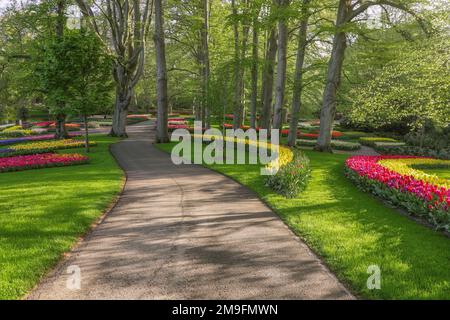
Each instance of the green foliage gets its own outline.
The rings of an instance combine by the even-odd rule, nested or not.
[[[97,111],[106,105],[110,105],[112,97],[112,83],[111,74],[112,60],[106,53],[101,42],[94,34],[84,30],[66,31],[62,38],[52,36],[41,40],[35,54],[35,68],[34,73],[37,78],[37,84],[41,91],[45,93],[45,100],[52,113],[69,113],[73,114],[77,113],[89,115]]]
[[[353,123],[374,128],[378,128],[388,125],[396,125],[403,122],[412,130],[423,127],[426,122],[431,122],[437,126],[446,126],[450,121],[450,67],[448,57],[450,53],[450,44],[444,35],[443,37],[433,37],[420,42],[406,44],[402,50],[397,52],[397,56],[383,67],[380,73],[361,88],[356,88],[351,92],[354,98],[352,110],[350,116]]]
[[[266,176],[266,185],[276,192],[287,198],[295,198],[305,189],[311,176],[311,171],[309,161],[305,154],[295,149],[294,154],[294,160],[280,168],[276,174]]]
[[[377,151],[383,154],[392,155],[392,154],[397,155],[406,155],[423,156],[441,159],[450,160],[450,148],[445,148],[437,150],[432,148],[426,147],[413,146],[403,145],[377,145],[376,148]]]

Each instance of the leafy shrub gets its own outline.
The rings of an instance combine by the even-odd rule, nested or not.
[[[294,157],[292,161],[279,168],[278,172],[274,175],[270,175],[266,177],[266,185],[276,192],[288,198],[293,198],[299,195],[306,187],[311,175],[309,159],[301,152],[297,150],[294,153]]]
[[[382,154],[391,154],[404,155],[423,156],[441,159],[450,160],[450,148],[440,149],[442,150],[436,150],[429,148],[422,148],[414,146],[402,145],[398,146],[392,145],[380,145],[376,147],[377,151]]]
[[[437,128],[431,124],[427,124],[424,129],[424,132],[417,131],[411,132],[405,135],[404,139],[408,145],[417,146],[415,147],[425,146],[428,148],[438,150],[444,149],[450,147],[450,125],[444,128]]]
[[[358,143],[349,142],[345,141],[333,140],[331,142],[331,146],[333,149],[340,150],[345,150],[350,151],[357,150],[361,148],[361,145]],[[308,140],[300,139],[298,140],[297,141],[297,145],[300,146],[304,146],[313,147],[317,144],[317,140]]]

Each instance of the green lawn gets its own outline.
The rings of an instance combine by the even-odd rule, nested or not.
[[[85,233],[96,219],[103,213],[120,191],[123,184],[123,174],[108,150],[110,144],[116,142],[115,138],[96,135],[91,138],[98,143],[89,155],[91,159],[90,164],[77,166],[43,169],[6,173],[0,173],[0,299],[16,299],[21,297],[33,287],[44,273],[57,263],[63,253],[69,250],[79,237]],[[60,150],[61,153],[83,153],[83,149]]]
[[[441,178],[450,180],[450,170],[447,168],[438,168],[428,169],[420,168],[419,170],[426,172],[424,173],[432,174],[436,175]]]
[[[311,160],[312,170],[312,179],[306,191],[296,199],[288,200],[272,192],[264,184],[264,178],[259,175],[259,167],[255,165],[213,165],[211,168],[231,177],[255,191],[268,205],[272,207],[289,226],[298,235],[323,258],[332,271],[359,297],[378,299],[450,299],[450,239],[425,227],[401,215],[396,211],[387,207],[378,200],[358,190],[343,175],[344,162],[348,155],[336,154],[324,154],[311,151],[305,151]],[[381,269],[381,290],[368,290],[366,285],[368,276],[367,269],[371,265],[378,265]],[[174,144],[159,145],[162,150],[169,152]]]

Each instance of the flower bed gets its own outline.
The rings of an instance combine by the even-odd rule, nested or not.
[[[359,150],[362,146],[358,143],[349,142],[337,140],[333,140],[332,139],[331,144],[332,149],[350,151]],[[310,140],[300,139],[296,141],[297,146],[300,146],[315,147],[317,143],[317,140]]]
[[[411,170],[405,171],[404,166],[396,167],[400,172],[392,170],[393,160],[402,161],[406,163],[422,163],[429,160],[422,158],[407,156],[354,156],[346,160],[346,175],[361,189],[372,193],[388,201],[393,205],[404,208],[410,213],[422,217],[439,229],[450,230],[450,216],[449,212],[450,202],[450,189],[443,186],[435,185],[433,180],[428,181],[420,179],[424,175],[418,176]]]
[[[22,137],[34,134],[32,130],[23,129],[21,126],[13,126],[8,128],[7,128],[0,132],[0,138],[7,138]]]
[[[20,155],[36,154],[43,153],[47,153],[53,151],[62,149],[81,148],[85,145],[84,141],[71,139],[66,139],[62,140],[42,141],[16,145],[6,149],[0,149],[0,157],[6,157]],[[97,144],[94,142],[90,142],[89,145],[94,146]]]
[[[19,171],[31,169],[44,168],[60,166],[67,166],[72,165],[83,164],[88,163],[88,157],[77,154],[66,154],[44,153],[46,154],[31,155],[27,155],[12,157],[4,158],[0,159],[0,173],[14,171]]]
[[[414,179],[421,180],[430,184],[445,188],[450,190],[450,181],[446,179],[441,178],[436,175],[426,173],[420,170],[414,169],[414,167],[427,168],[450,168],[450,161],[426,158],[403,158],[399,159],[384,159],[377,162],[384,167],[400,174],[413,177]]]
[[[39,122],[33,123],[33,126],[44,128],[45,128],[49,127],[53,125],[54,127],[55,123],[54,121],[42,121],[44,122]]]
[[[319,133],[299,133],[301,134],[297,136],[300,138],[305,139],[312,139],[314,140],[318,138],[319,137]],[[343,136],[343,133],[338,131],[332,131],[332,138],[339,138]]]
[[[273,175],[266,175],[266,185],[272,188],[276,192],[288,198],[296,197],[305,188],[310,176],[309,160],[304,154],[297,150],[293,150],[286,146],[280,145],[278,152],[278,161],[273,160],[264,167],[269,170],[277,169],[278,171]],[[262,143],[246,139],[239,139],[235,137],[229,137],[225,136],[222,140],[227,141],[231,139],[238,144],[252,145],[261,148],[272,149],[271,143]],[[195,135],[192,137],[200,137],[204,139],[205,135],[199,136]]]
[[[11,139],[0,140],[0,146],[16,144],[26,142],[35,141],[39,141],[52,140],[55,138],[55,134],[49,134],[45,135],[40,135],[24,137],[17,138]],[[74,133],[70,133],[69,136],[71,137],[75,137],[81,135],[78,131]]]
[[[288,198],[294,198],[306,188],[311,175],[311,171],[308,158],[302,153],[295,150],[292,160],[279,168],[278,172],[274,175],[270,175],[266,177],[266,185],[276,192]]]

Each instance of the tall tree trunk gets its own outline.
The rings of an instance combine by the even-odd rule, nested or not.
[[[65,139],[68,135],[65,127],[66,115],[63,111],[65,107],[65,101],[59,101],[57,107],[58,111],[60,111],[56,114],[55,129],[55,139]],[[57,3],[57,11],[56,32],[56,36],[58,39],[62,39],[64,35],[65,15],[65,7],[66,5],[65,0],[59,0]]]
[[[85,131],[85,149],[88,154],[90,152],[89,147],[89,135],[88,122],[88,118],[86,114],[83,115],[83,116]]]
[[[261,129],[271,129],[272,107],[273,91],[274,73],[274,69],[275,61],[277,50],[277,42],[276,31],[274,27],[270,32],[270,34],[267,43],[267,47],[263,71],[262,100],[262,109],[260,125]]]
[[[203,21],[203,26],[201,34],[202,42],[202,63],[203,61],[202,72],[203,79],[202,84],[202,94],[203,102],[202,100],[204,116],[203,120],[205,128],[210,128],[210,117],[209,94],[209,86],[210,68],[209,45],[209,0],[202,0]]]
[[[253,28],[252,33],[253,31],[252,48],[252,58],[251,81],[251,93],[250,116],[250,128],[256,128],[257,124],[256,122],[257,118],[258,90],[258,67],[259,53],[258,24],[258,20],[257,16],[259,15],[259,10],[257,15],[253,22]]]
[[[310,0],[303,0],[302,11],[301,9],[302,16],[302,20],[300,26],[298,38],[298,45],[294,80],[292,104],[291,115],[288,139],[288,145],[292,147],[295,146],[297,137],[299,114],[301,108],[302,102],[301,97],[302,99],[303,68],[306,50],[307,40],[307,30],[308,26],[309,12],[308,7]]]
[[[238,129],[241,125],[242,121],[241,116],[241,96],[240,92],[241,88],[240,81],[240,75],[239,42],[240,44],[239,35],[239,24],[236,20],[233,25],[234,41],[234,78],[233,76],[234,84],[233,107],[233,128]],[[235,0],[232,0],[232,12],[234,16],[237,16],[237,9],[236,5]]]
[[[346,23],[352,9],[350,0],[340,0],[339,5],[336,22],[336,32],[334,36],[331,56],[328,67],[326,86],[323,95],[323,102],[320,119],[320,131],[316,147],[314,148],[318,151],[327,152],[332,152],[331,147],[331,141],[334,119],[336,111],[337,95],[337,91],[339,87],[341,78],[342,67],[344,59],[346,46],[346,33],[342,29],[343,25]]]
[[[128,108],[131,102],[132,94],[132,90],[129,86],[125,85],[124,87],[120,86],[120,82],[124,82],[124,80],[118,80],[116,87],[116,96],[113,115],[112,123],[112,127],[110,133],[111,136],[122,137],[127,137],[126,130],[127,119],[128,113]]]
[[[156,55],[157,73],[157,120],[156,143],[165,143],[169,141],[167,122],[168,122],[168,107],[167,84],[166,55],[165,54],[164,23],[162,0],[155,0],[155,34],[154,38]]]
[[[242,99],[244,84],[244,68],[241,62],[245,59],[247,48],[247,44],[249,32],[250,29],[248,25],[244,25],[242,35],[242,43],[240,43],[239,30],[239,24],[236,20],[233,27],[234,33],[234,55],[235,59],[234,80],[233,112],[233,128],[238,129],[242,125],[243,121],[243,108]],[[232,0],[232,5],[233,15],[237,16],[237,8],[234,0]],[[248,1],[245,1],[246,6]]]
[[[288,31],[287,32],[286,19],[282,16],[278,22],[278,54],[277,75],[275,87],[275,103],[274,107],[273,128],[281,130],[283,121],[283,110],[285,94],[286,73],[286,69],[287,59],[286,60],[287,53]],[[289,0],[276,0],[278,8],[282,9],[286,8],[289,4]]]
[[[143,74],[145,54],[145,44],[153,10],[153,0],[108,0],[102,1],[102,9],[98,12],[98,5],[89,0],[75,0],[85,18],[86,23],[97,35],[104,42],[105,46],[109,46],[115,57],[115,63],[113,67],[113,73],[116,86],[116,98],[111,135],[116,136],[126,136],[126,118],[131,100],[133,89],[137,84]],[[109,26],[109,29],[99,25],[100,21]],[[99,14],[103,15],[102,19],[98,20]]]

